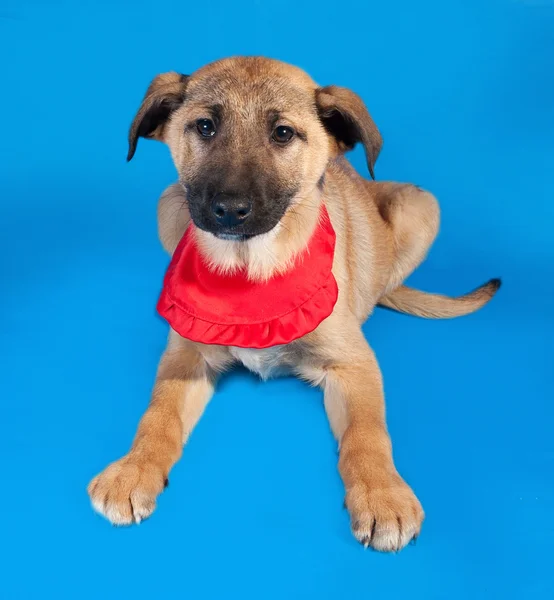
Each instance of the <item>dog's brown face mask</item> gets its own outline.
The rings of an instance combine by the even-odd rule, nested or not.
[[[322,182],[329,158],[352,148],[359,141],[365,145],[370,174],[381,146],[381,136],[359,97],[348,90],[336,87],[320,88],[300,69],[272,60],[260,58],[234,58],[219,61],[201,69],[191,76],[168,73],[155,77],[132,124],[129,136],[129,161],[134,154],[139,136],[163,140],[169,145],[182,184],[186,191],[191,216],[197,227],[223,239],[245,240],[270,231],[278,224],[290,206],[307,201]]]

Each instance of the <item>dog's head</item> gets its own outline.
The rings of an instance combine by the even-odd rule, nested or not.
[[[139,137],[162,140],[168,144],[181,182],[187,193],[188,206],[195,225],[215,238],[240,242],[274,231],[291,208],[309,204],[315,209],[314,195],[321,188],[328,161],[361,143],[365,146],[370,175],[381,147],[381,137],[361,99],[349,90],[333,86],[320,88],[301,69],[273,60],[255,57],[219,60],[188,76],[171,72],[157,76],[151,84],[130,129],[128,161],[134,156]]]

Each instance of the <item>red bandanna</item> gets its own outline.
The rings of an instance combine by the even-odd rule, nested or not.
[[[296,258],[289,270],[283,274],[274,275],[269,281],[261,282],[248,280],[245,269],[226,275],[209,268],[196,243],[194,224],[188,227],[173,256],[165,276],[163,288],[157,307],[160,314],[179,335],[195,342],[260,349],[291,342],[314,330],[332,312],[338,296],[338,288],[332,270],[335,242],[335,233],[324,205],[319,222],[307,246]]]

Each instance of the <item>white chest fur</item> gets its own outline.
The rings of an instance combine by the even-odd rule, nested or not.
[[[264,379],[281,374],[285,370],[285,366],[282,361],[283,355],[281,346],[276,346],[265,349],[259,349],[230,347],[230,351],[233,357],[244,365],[249,370],[256,373]]]

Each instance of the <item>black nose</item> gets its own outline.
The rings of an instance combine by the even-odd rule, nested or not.
[[[211,205],[212,211],[218,223],[226,227],[233,227],[244,223],[251,213],[252,209],[252,204],[249,200],[239,196],[218,193],[213,199]]]

